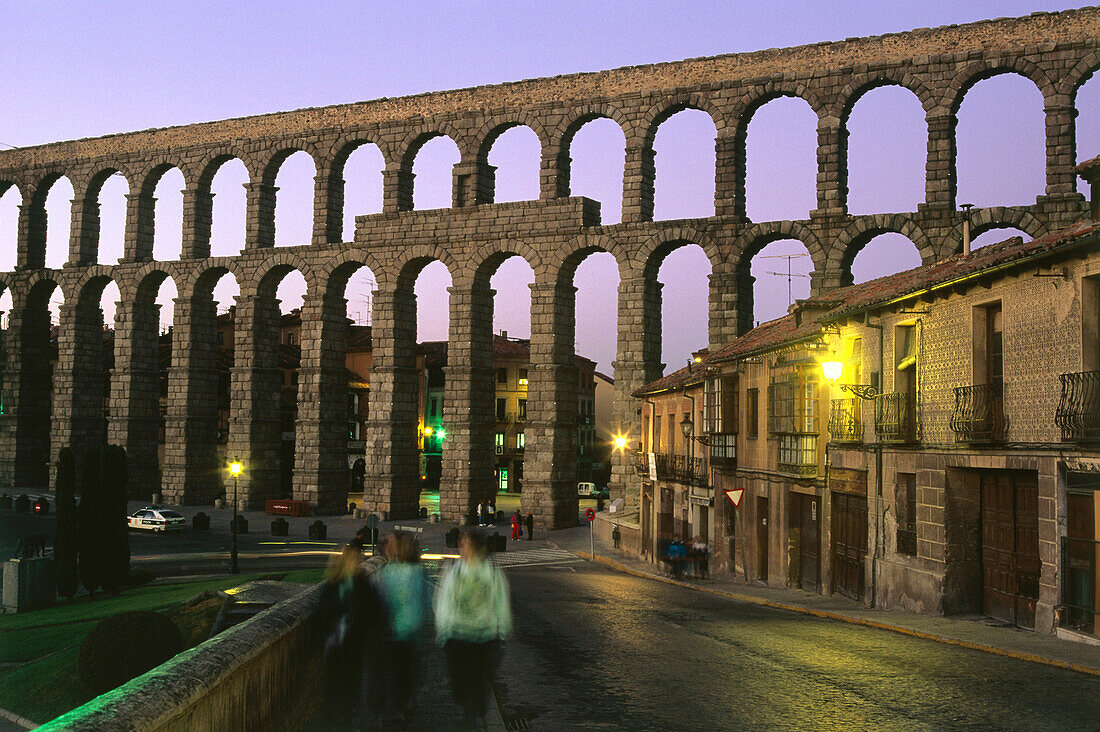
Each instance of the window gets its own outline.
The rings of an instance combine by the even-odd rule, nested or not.
[[[735,376],[725,376],[708,379],[705,384],[704,402],[703,431],[712,434],[737,432],[737,384]]]
[[[755,388],[746,389],[746,425],[747,437],[754,439],[758,438],[759,413],[758,412],[758,400],[759,390]]]
[[[917,499],[916,493],[915,474],[897,473],[895,489],[895,510],[897,518],[897,553],[912,556],[917,556],[916,527]]]
[[[438,404],[438,397],[434,397],[430,399],[430,406],[429,413],[431,417],[439,417]]]
[[[506,406],[507,400],[504,398],[498,398],[496,401],[496,417],[497,421],[506,421]]]
[[[217,337],[216,341],[218,346],[224,345],[224,332],[220,330],[217,333]]]
[[[497,376],[497,384],[507,384],[507,368],[499,368],[496,370]]]
[[[779,469],[788,472],[792,472],[803,475],[812,475],[816,472],[817,452],[817,435],[780,434],[779,436],[778,453]]]
[[[520,369],[519,371],[518,384],[521,386],[528,386],[528,369]]]
[[[294,346],[295,342],[295,336],[293,332],[288,332],[285,337],[285,341],[286,345]]]
[[[518,399],[518,421],[526,421],[527,413],[527,399]]]
[[[775,376],[769,386],[768,397],[768,431],[774,434],[817,434],[817,403],[816,382],[810,380],[808,370],[798,370]]]
[[[658,414],[655,418],[654,423],[653,439],[652,452],[657,453],[661,452],[662,422],[662,416]]]
[[[494,443],[497,449],[498,447],[498,452],[503,450],[504,445],[505,435],[503,432],[495,432]]]
[[[525,447],[525,436],[523,432],[516,432],[516,450],[523,450]]]

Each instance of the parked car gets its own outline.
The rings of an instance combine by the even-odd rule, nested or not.
[[[156,532],[161,532],[177,530],[182,530],[186,521],[184,517],[176,512],[169,509],[145,507],[128,516],[128,527],[132,529],[150,530]]]
[[[579,482],[577,485],[577,494],[581,497],[592,497],[596,491],[596,487],[594,483],[590,482]]]

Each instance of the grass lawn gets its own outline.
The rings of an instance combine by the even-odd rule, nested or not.
[[[258,575],[197,580],[127,589],[119,597],[101,596],[92,602],[85,597],[47,609],[0,617],[0,662],[27,662],[0,673],[0,706],[37,722],[46,722],[90,700],[94,696],[84,689],[76,676],[76,661],[80,644],[100,619],[128,610],[148,610],[161,611],[172,619],[180,629],[186,649],[206,640],[221,605],[219,597],[202,597],[192,603],[185,602],[207,590],[227,589],[257,578]]]
[[[323,580],[326,569],[304,569],[291,571],[284,575],[282,581],[307,584],[315,584]]]

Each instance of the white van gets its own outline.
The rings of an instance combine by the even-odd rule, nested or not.
[[[577,485],[577,492],[579,497],[592,497],[596,492],[596,488],[594,483],[590,482],[579,482]]]

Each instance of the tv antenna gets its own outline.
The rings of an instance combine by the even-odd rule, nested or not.
[[[793,303],[792,292],[792,277],[799,277],[809,279],[809,275],[797,273],[793,273],[791,269],[791,261],[796,258],[809,257],[809,253],[798,253],[794,254],[766,255],[760,258],[767,259],[773,258],[780,259],[786,259],[787,265],[787,273],[770,271],[766,272],[773,275],[784,276],[787,278],[788,292],[788,307]]]

